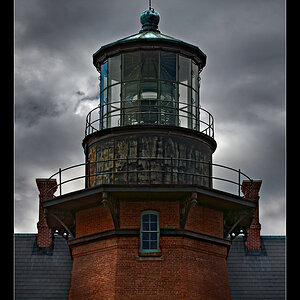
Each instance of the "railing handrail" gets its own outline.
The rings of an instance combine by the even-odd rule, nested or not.
[[[239,169],[238,170],[224,165],[212,163],[209,161],[201,161],[185,158],[163,157],[127,157],[125,158],[113,158],[93,161],[89,161],[64,168],[63,169],[59,168],[59,171],[50,176],[48,179],[49,182],[54,177],[58,175],[59,179],[58,183],[53,187],[46,192],[48,193],[59,188],[59,194],[62,195],[62,185],[63,185],[69,182],[85,178],[90,178],[95,176],[106,175],[123,174],[123,173],[127,174],[127,181],[128,179],[128,174],[132,173],[136,173],[137,175],[142,172],[149,173],[150,175],[150,184],[154,185],[157,183],[151,183],[151,173],[171,174],[171,184],[173,183],[173,174],[180,174],[188,176],[192,176],[194,185],[194,177],[200,177],[209,179],[209,188],[212,188],[211,183],[212,180],[217,180],[234,184],[238,186],[238,196],[240,196],[240,191],[242,186],[241,181],[241,176],[243,176],[252,183],[253,181],[251,178]],[[103,163],[113,163],[117,161],[126,161],[128,166],[128,162],[133,160],[153,162],[154,160],[159,161],[163,160],[164,161],[169,160],[171,163],[171,170],[167,171],[165,169],[157,170],[153,170],[150,168],[139,170],[137,168],[133,170],[128,170],[128,167],[124,170],[115,170],[113,171],[107,170],[90,174],[86,171],[86,167],[96,164]],[[195,163],[204,165],[208,165],[208,175],[203,173],[199,174],[192,173],[188,171],[180,171],[176,170],[178,164],[173,162],[184,162]],[[235,172],[238,176],[237,182],[227,178],[221,177],[213,176],[211,168],[216,167],[229,170]],[[80,167],[84,165],[84,170],[85,174],[79,176],[73,177],[64,181],[62,179],[62,173],[69,170]],[[250,189],[245,186],[243,186],[248,193],[252,195],[252,184]],[[139,184],[137,176],[137,184]]]
[[[89,112],[86,117],[86,121],[85,136],[92,133],[103,130],[99,124],[107,118],[117,117],[124,118],[125,116],[134,114],[138,116],[144,115],[171,116],[178,117],[179,123],[181,118],[188,120],[193,120],[195,124],[192,129],[199,131],[213,138],[214,138],[214,118],[208,111],[201,107],[188,103],[179,101],[173,102],[173,100],[165,100],[157,98],[153,99],[149,98],[144,99],[136,99],[132,101],[135,105],[126,108],[129,109],[134,109],[142,107],[153,107],[161,109],[165,109],[174,110],[171,112],[162,112],[164,113],[149,110],[147,111],[128,111],[121,106],[128,102],[124,100],[113,101],[109,103],[105,103],[96,107]],[[144,102],[151,101],[156,101],[161,104],[154,106],[150,104],[141,104],[143,100]],[[171,125],[161,121],[159,124],[148,123],[154,125]],[[160,103],[166,103],[168,102],[176,105],[174,106],[163,105]],[[119,124],[111,127],[121,127],[126,125]],[[107,109],[119,105],[119,108]],[[184,127],[179,124],[174,126]],[[201,124],[205,126],[205,128],[201,128]],[[96,116],[93,112],[98,111]],[[97,123],[98,126],[92,126]],[[184,105],[184,107],[180,107],[180,105]],[[105,107],[107,108],[105,112]],[[101,112],[102,109],[102,116]]]

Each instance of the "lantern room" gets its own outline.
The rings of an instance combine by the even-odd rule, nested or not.
[[[116,127],[141,124],[178,126],[204,132],[213,137],[213,118],[208,112],[201,108],[199,95],[200,79],[200,74],[206,62],[206,55],[197,47],[163,34],[158,29],[159,14],[152,7],[141,15],[142,28],[139,33],[101,47],[93,56],[93,62],[100,74],[100,105],[87,116],[87,134],[103,129]]]

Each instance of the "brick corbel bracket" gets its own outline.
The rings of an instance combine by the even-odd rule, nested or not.
[[[115,229],[120,229],[120,204],[119,200],[115,199],[110,195],[109,195],[105,192],[103,192],[102,195],[102,199],[101,203],[105,206],[107,205],[109,207],[113,221]]]
[[[186,198],[185,199],[180,201],[180,229],[184,229],[190,208],[193,207],[198,204],[197,195],[197,193],[192,193],[190,197]]]

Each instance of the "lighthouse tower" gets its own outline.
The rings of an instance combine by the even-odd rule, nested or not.
[[[230,299],[230,294],[226,264],[226,258],[233,237],[242,232],[246,234],[258,205],[253,196],[253,187],[256,183],[239,170],[213,163],[212,156],[217,146],[214,136],[214,120],[212,115],[201,106],[199,94],[201,73],[206,64],[206,56],[198,47],[161,33],[158,27],[160,15],[150,7],[140,17],[142,27],[138,33],[103,46],[93,56],[93,63],[100,75],[100,101],[98,106],[88,113],[86,120],[85,136],[82,143],[85,155],[85,163],[60,170],[46,182],[39,181],[42,220],[39,225],[48,239],[48,248],[55,232],[66,236],[72,254],[73,264],[69,295],[69,299]],[[63,194],[62,189],[65,184],[85,179],[84,186],[74,191]],[[64,171],[82,167],[83,175],[63,181]],[[216,180],[235,186],[236,193],[214,188]],[[216,168],[226,169],[234,173],[235,179],[214,175]]]

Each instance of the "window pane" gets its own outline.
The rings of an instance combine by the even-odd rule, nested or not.
[[[150,226],[148,225],[151,225],[147,222],[148,223],[143,223],[143,231],[149,231],[150,230]]]
[[[192,86],[195,90],[196,88],[196,92],[198,89],[198,67],[193,61],[192,63]]]
[[[113,86],[109,89],[111,89],[111,93],[110,98],[111,96],[110,100],[111,99],[110,103],[119,102],[120,100],[120,84],[118,84]]]
[[[123,79],[126,80],[135,80],[139,79],[140,75],[140,56],[139,52],[135,52],[131,53],[124,53],[123,66]]]
[[[179,82],[186,84],[191,85],[191,60],[188,58],[184,57],[180,55],[179,58]]]
[[[157,249],[157,241],[151,241],[150,244],[150,249]]]
[[[157,233],[156,232],[154,233],[150,233],[150,240],[155,241],[157,240]]]
[[[175,112],[176,104],[175,100],[176,94],[176,86],[174,83],[168,82],[162,82],[161,81],[160,86],[161,112],[161,124],[166,125],[177,125],[175,124],[175,120],[176,110]]]
[[[123,89],[122,98],[125,100],[136,100],[138,97],[138,84],[136,83],[124,83],[123,85]]]
[[[157,222],[157,215],[151,214],[150,217],[150,221],[153,222]]]
[[[107,86],[107,75],[108,77],[107,70],[107,60],[105,63],[101,65],[101,69],[100,72],[101,70],[100,79],[100,91],[103,91]]]
[[[143,234],[143,241],[149,241],[150,239],[150,233],[146,233],[148,232],[144,233]]]
[[[140,86],[141,98],[142,99],[156,99],[157,97],[157,82],[155,81],[150,81],[148,82],[142,82]]]
[[[148,241],[143,241],[142,244],[142,248],[145,249],[150,249],[150,242]]]
[[[141,51],[141,77],[145,79],[146,78],[150,78],[154,79],[158,78],[158,56],[159,52],[157,51]]]
[[[122,97],[123,102],[122,103],[124,110],[124,118],[123,125],[133,125],[139,123],[139,104],[137,99],[138,97],[138,85],[137,83],[133,83],[129,82],[131,83],[125,83],[123,84]]]
[[[109,70],[108,75],[109,73],[110,84],[113,84],[121,81],[121,57],[119,54],[118,56],[112,57],[109,60]]]
[[[175,81],[176,79],[176,54],[162,51],[161,54],[160,78],[163,79]]]
[[[160,99],[163,100],[175,100],[176,94],[176,85],[174,83],[168,82],[161,82],[160,87]]]
[[[159,231],[158,225],[159,221],[158,219],[158,215],[150,212],[142,215],[141,222],[142,220],[141,237],[141,244],[140,251],[151,252],[155,252],[159,251]],[[153,251],[148,251],[151,249]]]
[[[142,221],[145,222],[149,222],[149,214],[144,214],[146,215],[143,215]]]
[[[157,223],[150,223],[150,230],[153,231],[157,231]]]
[[[179,85],[179,126],[187,128],[188,126],[188,89],[187,87],[180,84]]]

